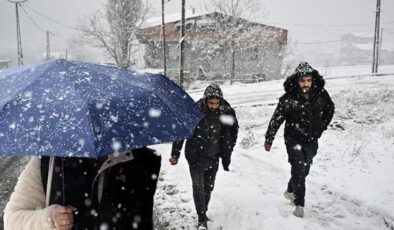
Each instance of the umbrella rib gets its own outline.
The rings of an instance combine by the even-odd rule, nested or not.
[[[137,87],[142,89],[148,91],[153,94],[154,90],[148,87],[144,87],[140,85],[139,84],[135,85],[128,81],[123,78],[123,76],[118,77],[118,78],[121,82],[133,87]],[[176,114],[176,112],[164,101],[159,97],[157,97],[163,104],[167,105],[167,106],[172,113]],[[180,125],[181,123],[181,125],[184,130],[188,130],[182,122],[180,122],[179,118],[175,116],[175,118]],[[106,77],[111,78],[111,76],[107,75],[109,74],[103,71],[98,71],[100,74]],[[81,73],[87,76],[91,76],[83,72]],[[124,71],[129,71],[127,70],[121,70]],[[82,68],[86,68],[86,69],[88,68],[84,67]],[[161,76],[160,74],[159,76]]]
[[[39,79],[40,81],[39,76],[41,75],[47,71],[49,69],[50,65],[49,65],[43,70],[42,70],[41,74],[40,74],[35,77],[34,78],[31,82],[32,83],[28,84],[24,87],[17,91],[11,99],[5,102],[1,109],[1,112],[5,106],[6,105],[13,101],[15,98],[15,96],[24,91],[30,87],[31,87],[31,85],[35,84]],[[26,71],[30,70],[28,69],[24,70]],[[41,65],[47,64],[48,63],[45,63]]]
[[[90,128],[91,132],[92,142],[94,146],[92,147],[96,148],[96,145],[94,136],[93,123],[90,116],[87,116],[87,118],[90,124]],[[69,81],[71,84],[74,90],[80,97],[81,98],[83,98],[79,91],[75,89],[75,85],[71,82]],[[85,105],[86,105],[86,109],[89,114],[90,114],[89,107],[89,106],[86,101],[87,100],[82,100]],[[69,63],[72,65],[76,66],[78,65],[71,62]],[[84,74],[88,76],[87,74],[83,73]]]
[[[172,113],[176,114],[176,113],[168,104],[159,97],[156,97],[160,99],[160,101],[167,105],[167,106],[171,111]],[[180,122],[179,118],[175,117],[177,119],[178,123],[180,123],[185,130],[188,130],[182,122]],[[153,93],[153,90],[148,88],[140,87],[142,86],[137,85],[137,87],[142,88],[149,91],[149,92]],[[136,85],[133,85],[125,80],[121,78],[120,79],[121,81],[125,83],[130,85],[134,86]],[[162,75],[152,75],[155,76],[164,76]]]
[[[167,106],[171,111],[171,112],[175,114],[172,108],[170,106],[169,107],[167,103],[163,101],[160,97],[157,97],[162,103],[167,105]],[[189,129],[186,128],[182,122],[181,123],[179,119],[176,115],[175,118],[176,119],[178,123],[182,124],[182,126],[186,131]]]

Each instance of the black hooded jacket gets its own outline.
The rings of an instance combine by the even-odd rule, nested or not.
[[[284,136],[286,142],[292,142],[307,143],[316,142],[321,136],[324,130],[326,130],[334,114],[335,107],[328,93],[324,88],[325,82],[322,76],[306,62],[302,62],[296,69],[292,75],[288,77],[284,83],[285,94],[279,99],[279,102],[270,122],[265,136],[267,144],[272,144],[277,131],[283,122],[286,120]],[[308,74],[313,75],[312,91],[309,99],[308,100],[303,97],[300,92],[298,81],[299,78]]]
[[[194,167],[198,166],[199,160],[203,157],[221,157],[223,166],[227,170],[231,161],[231,155],[237,139],[238,129],[238,123],[234,109],[230,105],[223,97],[221,90],[216,84],[212,84],[204,91],[204,97],[197,102],[198,105],[205,114],[205,115],[196,127],[191,138],[186,141],[185,156],[190,166]],[[218,136],[219,146],[219,152],[214,156],[206,151],[211,147],[212,138],[205,127],[204,123],[213,116],[216,116],[217,123],[219,132]],[[207,99],[212,97],[220,99],[220,106],[218,110],[213,113],[208,110],[206,103]],[[184,140],[173,143],[171,156],[178,159],[184,142]]]

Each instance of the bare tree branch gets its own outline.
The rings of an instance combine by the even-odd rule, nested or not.
[[[150,9],[148,6],[148,0],[145,0],[145,4],[142,0],[108,0],[102,11],[98,11],[89,18],[80,24],[79,28],[83,34],[83,40],[88,43],[100,48],[103,48],[119,67],[128,69],[132,63],[131,59],[132,49],[136,42],[136,35]]]

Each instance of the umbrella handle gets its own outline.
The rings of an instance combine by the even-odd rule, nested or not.
[[[50,156],[49,163],[48,176],[47,180],[46,195],[46,207],[50,206],[49,205],[51,193],[52,182],[53,176],[54,160],[55,160],[54,156]]]
[[[64,162],[64,157],[60,158],[62,159],[62,203],[64,207],[66,205],[65,202],[66,204],[65,199],[65,177]]]

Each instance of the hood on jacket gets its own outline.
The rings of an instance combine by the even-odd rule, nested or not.
[[[223,94],[221,88],[216,84],[214,83],[212,83],[205,89],[203,98],[206,99],[210,98],[214,98],[223,99]]]
[[[220,104],[219,109],[215,112],[218,113],[219,113],[220,110],[223,110],[224,101],[226,101],[223,98],[223,94],[221,89],[217,84],[213,83],[212,83],[205,89],[203,97],[200,101],[199,103],[201,108],[204,113],[209,112],[209,110],[207,104],[209,99],[218,99],[220,100]]]
[[[313,79],[312,92],[317,92],[322,89],[323,89],[325,84],[325,80],[323,78],[316,69],[312,68],[307,62],[301,62],[297,67],[292,75],[288,76],[283,85],[286,93],[297,91],[299,89],[298,80],[299,78],[309,74],[312,75]]]

